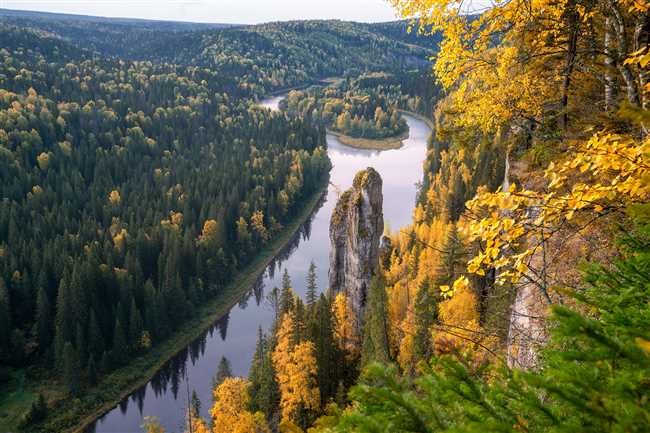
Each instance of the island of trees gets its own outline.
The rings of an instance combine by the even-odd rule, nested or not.
[[[393,28],[335,22],[305,22],[234,28],[208,28],[200,25],[126,22],[77,17],[2,12],[0,27],[0,208],[0,386],[8,399],[0,401],[0,430],[65,431],[102,404],[113,401],[132,380],[131,364],[152,354],[199,312],[207,301],[220,299],[246,266],[272,244],[325,186],[330,166],[322,125],[302,113],[272,112],[256,106],[260,96],[288,87],[307,84],[325,76],[354,76],[361,72],[419,66],[415,60],[431,50],[384,34]],[[305,37],[317,30],[321,37]]]

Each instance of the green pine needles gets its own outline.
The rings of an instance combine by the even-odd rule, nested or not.
[[[354,408],[340,415],[336,426],[324,430],[346,432],[474,432],[572,432],[591,433],[614,432],[650,432],[650,260],[650,227],[647,206],[636,219],[640,222],[633,234],[627,234],[620,244],[620,261],[611,267],[593,265],[585,273],[585,287],[570,293],[573,307],[554,306],[551,315],[551,339],[542,353],[542,365],[539,371],[510,370],[502,366],[483,364],[478,365],[470,359],[449,355],[433,358],[429,364],[421,366],[422,373],[413,379],[399,375],[397,368],[372,363],[364,372],[360,382],[350,393]]]

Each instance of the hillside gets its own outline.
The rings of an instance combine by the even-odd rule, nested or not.
[[[245,76],[252,87],[260,86],[261,93],[298,85],[320,78],[347,75],[354,76],[366,71],[383,71],[426,66],[428,57],[434,53],[435,43],[400,32],[406,29],[404,22],[384,24],[367,24],[337,21],[308,21],[273,23],[250,26],[228,26],[134,20],[110,19],[0,10],[0,21],[23,28],[32,28],[62,39],[78,47],[107,55],[136,60],[207,67],[228,76]]]

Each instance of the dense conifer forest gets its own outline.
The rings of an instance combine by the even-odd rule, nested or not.
[[[3,11],[0,18],[0,253],[0,386],[13,386],[15,374],[28,366],[28,380],[58,380],[70,397],[81,397],[107,374],[146,353],[176,331],[203,303],[214,297],[301,211],[304,202],[323,188],[330,166],[325,147],[325,128],[301,113],[272,112],[255,106],[257,99],[279,89],[307,84],[329,76],[354,76],[363,72],[422,66],[430,49],[387,36],[369,26],[340,22],[298,22],[239,27],[132,21]],[[24,430],[33,430],[49,414],[42,393],[21,421]]]
[[[325,139],[327,129],[358,137],[381,139],[405,132],[400,110],[416,113],[434,125],[410,226],[386,230],[360,312],[348,297],[319,286],[313,261],[303,284],[284,272],[281,287],[269,290],[264,299],[274,315],[270,329],[260,329],[248,377],[234,377],[227,359],[222,358],[212,384],[213,398],[207,418],[197,397],[187,395],[184,430],[192,433],[495,432],[649,432],[648,379],[650,372],[650,114],[650,5],[647,0],[508,1],[471,14],[448,0],[390,0],[406,21],[370,25],[337,21],[298,21],[250,26],[151,23],[5,13],[0,28],[0,377],[6,387],[20,377],[59,388],[58,397],[31,394],[19,424],[25,432],[73,428],[78,413],[105,401],[84,399],[85,393],[174,334],[204,302],[217,296],[302,210],[302,205],[320,191],[331,167]],[[292,89],[277,112],[256,106],[262,96]],[[146,433],[165,432],[156,419],[144,419]],[[295,294],[294,283],[307,287],[305,299]]]

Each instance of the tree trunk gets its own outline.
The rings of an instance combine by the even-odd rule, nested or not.
[[[562,125],[565,132],[568,130],[569,119],[568,106],[568,101],[571,82],[571,76],[574,68],[577,51],[577,43],[579,31],[579,19],[577,11],[575,7],[575,0],[570,0],[567,5],[566,14],[567,28],[569,33],[568,35],[566,61],[565,67],[561,106],[562,112]]]
[[[615,79],[613,74],[616,67],[615,64],[613,38],[611,26],[612,26],[612,19],[607,16],[605,23],[605,38],[604,42],[605,50],[605,111],[610,111],[615,107],[616,91],[615,85],[616,85]]]
[[[635,52],[650,45],[650,14],[647,12],[639,14],[635,27],[635,31],[634,38],[635,46],[634,48]],[[649,101],[648,95],[643,91],[648,82],[648,73],[647,68],[639,68],[639,84],[641,103],[641,107],[644,109],[648,109]]]
[[[629,103],[636,107],[640,107],[640,99],[636,81],[633,73],[629,65],[624,64],[625,59],[629,56],[628,42],[627,33],[625,27],[625,21],[616,3],[611,0],[609,4],[612,14],[613,29],[617,40],[617,58],[616,65],[625,83],[627,90],[627,96]]]

